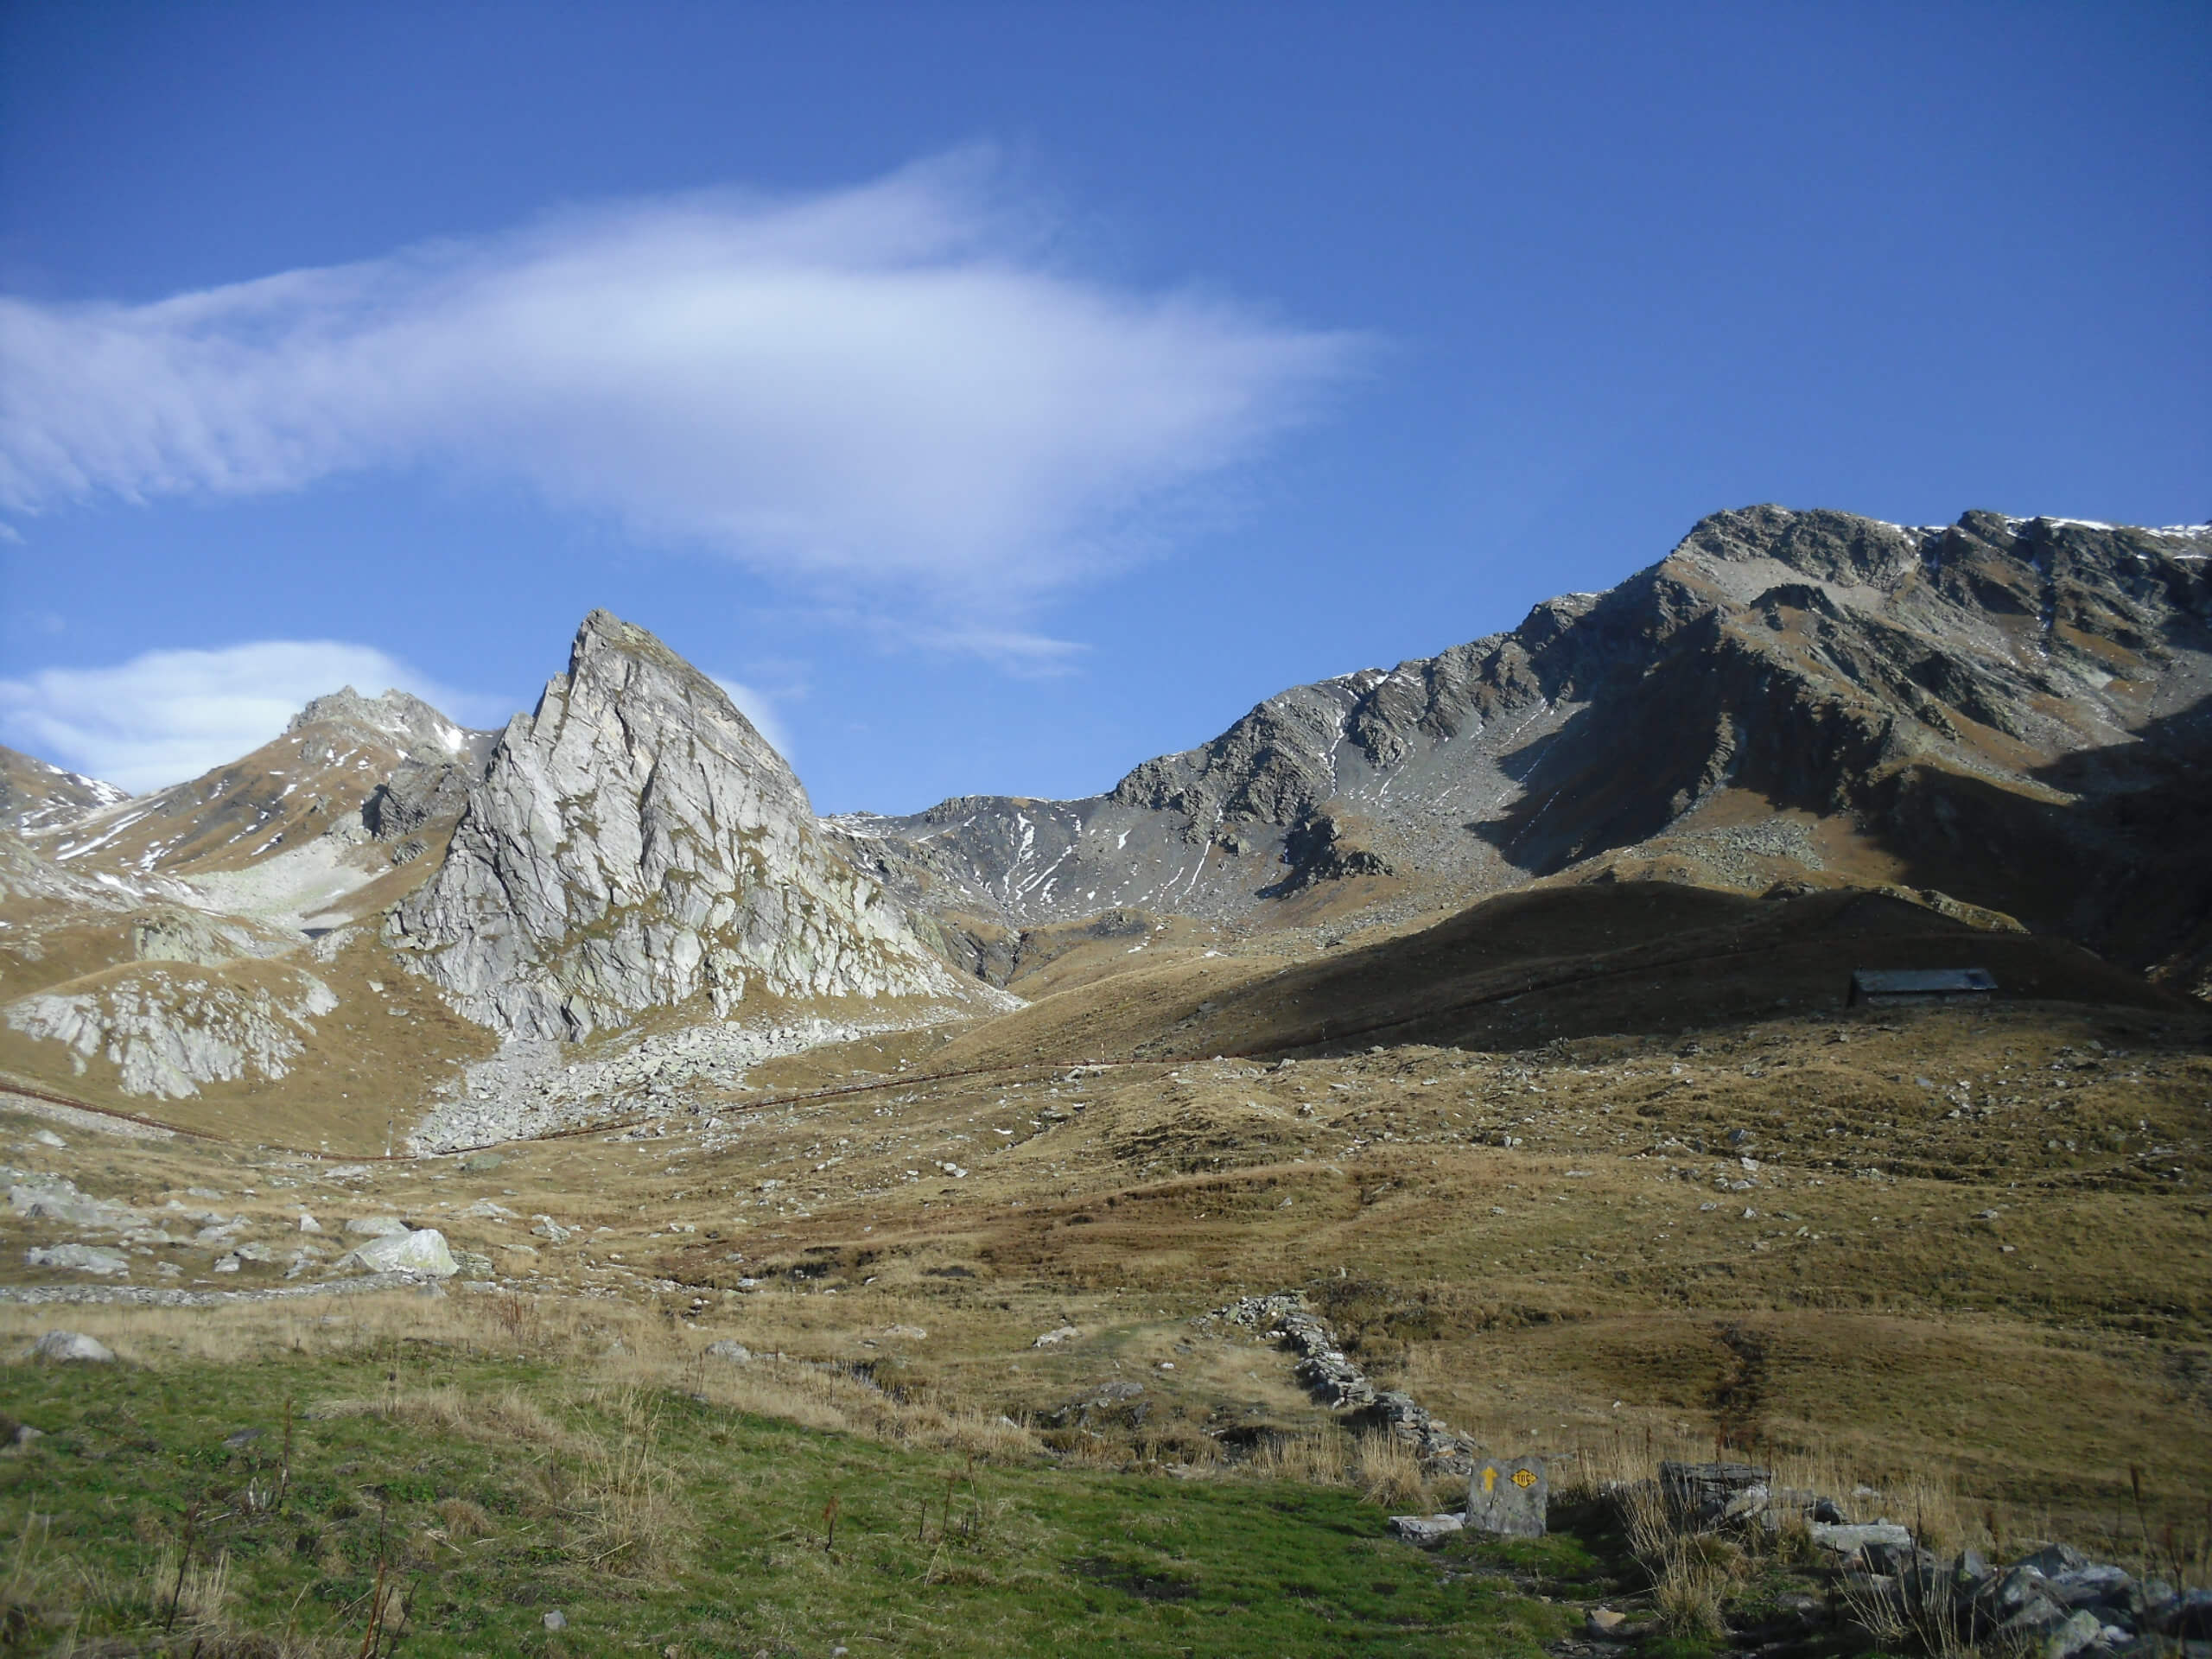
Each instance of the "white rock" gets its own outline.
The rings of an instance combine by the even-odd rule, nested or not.
[[[323,1231],[321,1225],[313,1215],[303,1211],[298,1217],[298,1230],[304,1234],[318,1234]]]
[[[549,1216],[540,1214],[536,1217],[531,1230],[532,1235],[544,1238],[554,1243],[564,1243],[571,1235],[572,1230],[563,1227]]]
[[[1077,1338],[1081,1334],[1077,1329],[1071,1325],[1065,1325],[1042,1334],[1034,1339],[1032,1345],[1033,1349],[1042,1349],[1056,1345]]]
[[[26,1252],[27,1262],[33,1267],[47,1267],[88,1273],[99,1275],[128,1275],[129,1261],[120,1251],[75,1243],[64,1243],[48,1247],[34,1247]]]
[[[354,1266],[369,1272],[406,1272],[442,1278],[452,1277],[459,1269],[442,1234],[435,1229],[423,1229],[372,1238],[339,1258],[338,1268]]]
[[[60,1330],[47,1332],[38,1339],[32,1349],[33,1357],[63,1363],[111,1363],[115,1358],[113,1352],[96,1339],[80,1333]]]
[[[40,1128],[33,1133],[31,1139],[41,1146],[56,1149],[66,1148],[68,1142],[50,1129]]]
[[[396,1216],[386,1216],[350,1217],[343,1225],[343,1231],[349,1235],[378,1237],[397,1236],[410,1230],[405,1222]]]
[[[724,1339],[710,1343],[704,1351],[707,1357],[734,1363],[742,1363],[749,1362],[753,1356],[746,1347],[734,1341]]]

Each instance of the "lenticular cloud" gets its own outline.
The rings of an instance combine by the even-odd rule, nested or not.
[[[1349,365],[1357,340],[1289,328],[1229,302],[1116,288],[1056,264],[985,163],[970,157],[910,169],[866,187],[801,200],[712,194],[571,214],[507,237],[420,247],[359,265],[301,270],[137,306],[0,302],[0,507],[31,513],[82,499],[291,491],[342,471],[426,464],[526,480],[555,502],[616,516],[638,533],[716,545],[771,574],[848,590],[920,593],[969,604],[1042,594],[1111,550],[1135,511],[1251,453]]]

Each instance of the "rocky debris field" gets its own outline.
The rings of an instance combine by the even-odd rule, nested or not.
[[[575,1046],[548,1041],[509,1041],[493,1058],[467,1065],[458,1079],[441,1086],[439,1100],[407,1136],[408,1149],[419,1154],[452,1152],[582,1128],[642,1116],[683,1114],[694,1118],[715,1116],[702,1106],[746,1090],[747,1069],[813,1049],[917,1029],[971,1015],[965,1005],[926,1004],[864,1018],[798,1017],[685,1027],[613,1041],[594,1058],[577,1058]],[[719,1125],[696,1125],[709,1137]]]
[[[1771,1469],[1738,1463],[1661,1462],[1655,1480],[1615,1484],[1605,1498],[1657,1567],[1661,1605],[1688,1560],[1726,1552],[1776,1564],[1752,1606],[1726,1608],[1723,1618],[1731,1644],[1772,1653],[1818,1649],[1848,1626],[1884,1647],[1940,1655],[1974,1651],[2041,1655],[2042,1659],[2167,1655],[2212,1637],[2212,1590],[2178,1588],[2169,1576],[2139,1576],[2065,1542],[2049,1542],[1996,1565],[1973,1547],[1940,1554],[1884,1512],[1882,1494],[1866,1488],[1847,1498],[1782,1486]],[[1591,1632],[1618,1642],[1652,1632],[1657,1621],[1630,1619],[1611,1610],[1591,1617]],[[2168,1573],[2185,1573],[2190,1564],[2169,1553]]]

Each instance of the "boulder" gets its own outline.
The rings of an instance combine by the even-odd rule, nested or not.
[[[1749,1496],[1755,1488],[1758,1494],[1758,1503],[1763,1505],[1772,1482],[1771,1470],[1734,1462],[1688,1463],[1669,1460],[1661,1463],[1659,1475],[1662,1495],[1670,1512],[1695,1528],[1710,1528],[1727,1518],[1753,1512]]]
[[[2064,1605],[2075,1608],[2118,1605],[2126,1602],[2136,1583],[2130,1573],[2115,1566],[2092,1563],[2081,1567],[2048,1574],[2048,1586],[2051,1593]]]
[[[67,1179],[57,1178],[10,1187],[7,1194],[10,1209],[17,1216],[28,1220],[43,1220],[67,1226],[111,1231],[125,1231],[150,1225],[150,1218],[138,1211],[89,1197]]]
[[[129,1259],[119,1251],[72,1243],[47,1247],[34,1247],[25,1253],[28,1265],[88,1273],[100,1276],[128,1276]]]
[[[1811,1522],[1808,1526],[1813,1542],[1819,1548],[1847,1558],[1857,1555],[1869,1545],[1877,1544],[1910,1549],[1913,1542],[1910,1530],[1903,1526],[1883,1522],[1838,1525]]]
[[[1463,1529],[1465,1523],[1463,1516],[1446,1513],[1423,1516],[1394,1516],[1389,1518],[1389,1524],[1393,1535],[1422,1548],[1433,1547],[1448,1536]]]
[[[2175,1595],[2170,1586],[2160,1585],[2153,1587],[2164,1591],[2165,1594],[2153,1598],[2145,1620],[2164,1634],[2195,1642],[2212,1637],[2212,1589],[2190,1589]]]
[[[96,1339],[81,1333],[60,1330],[48,1331],[39,1338],[31,1351],[33,1357],[60,1363],[112,1363],[116,1357],[112,1351]]]
[[[344,1224],[343,1230],[346,1235],[374,1237],[397,1236],[410,1230],[406,1223],[398,1217],[387,1216],[351,1217]]]
[[[704,1350],[706,1357],[731,1363],[747,1363],[753,1357],[751,1351],[742,1344],[733,1340],[723,1339],[709,1343]]]
[[[372,1273],[404,1272],[443,1279],[454,1275],[460,1269],[442,1233],[433,1228],[372,1238],[340,1257],[336,1266],[341,1269],[350,1266]]]
[[[2103,1637],[2103,1624],[2094,1613],[2086,1611],[2073,1613],[2044,1637],[2042,1651],[2043,1659],[2069,1659],[2101,1642]]]

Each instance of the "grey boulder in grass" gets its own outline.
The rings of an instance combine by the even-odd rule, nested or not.
[[[116,1357],[112,1351],[96,1339],[82,1333],[60,1330],[48,1331],[38,1338],[32,1350],[32,1357],[60,1363],[112,1363]]]

